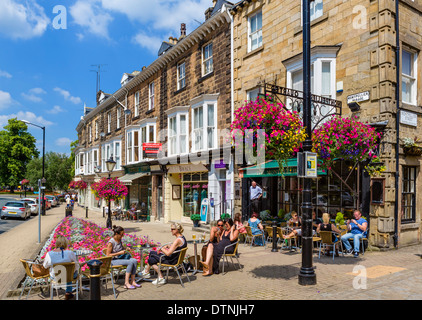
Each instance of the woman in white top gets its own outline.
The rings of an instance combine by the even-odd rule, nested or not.
[[[75,262],[75,269],[74,278],[76,278],[78,273],[79,268],[79,264],[76,257],[75,253],[71,250],[67,250],[69,243],[67,239],[63,236],[58,236],[55,243],[55,248],[47,253],[43,263],[44,268],[49,268],[56,264],[63,263],[71,262]],[[72,287],[68,285],[66,289],[65,299],[68,300],[73,298]],[[56,276],[51,268],[50,275],[53,279]]]

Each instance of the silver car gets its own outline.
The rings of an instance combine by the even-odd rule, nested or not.
[[[50,203],[51,203],[51,207],[56,207],[58,205],[58,201],[57,201],[55,196],[49,195],[45,195],[45,196]]]
[[[37,199],[33,198],[24,198],[21,200],[26,202],[30,205],[31,213],[31,214],[36,215],[38,214],[38,204]]]
[[[19,217],[23,219],[26,219],[31,216],[31,210],[29,205],[24,201],[8,201],[2,208],[1,214],[1,218],[4,219],[7,217]]]

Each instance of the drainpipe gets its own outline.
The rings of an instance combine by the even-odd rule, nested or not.
[[[395,151],[396,155],[395,189],[395,193],[394,228],[394,234],[393,236],[394,246],[397,250],[398,246],[398,222],[399,200],[399,171],[400,167],[399,162],[399,146],[400,136],[399,132],[400,126],[400,66],[400,43],[399,16],[399,0],[395,0],[395,7],[396,15],[395,19],[396,41],[396,54],[395,58],[396,62],[396,122],[396,147]]]

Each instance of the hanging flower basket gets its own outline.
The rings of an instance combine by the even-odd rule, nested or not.
[[[69,189],[74,189],[85,190],[87,188],[87,184],[86,182],[82,180],[77,180],[79,181],[71,181],[69,184]]]
[[[306,133],[302,123],[297,112],[290,112],[280,103],[275,103],[262,98],[257,98],[256,101],[252,101],[241,107],[234,112],[234,120],[230,126],[231,136],[236,148],[244,143],[247,158],[248,149],[256,148],[251,157],[257,156],[258,161],[273,159],[277,161],[279,165],[281,174],[287,166],[287,160],[291,158],[302,147],[302,143],[306,137]]]
[[[349,160],[355,163],[357,162],[361,163],[365,162],[369,163],[373,160],[379,162],[376,153],[381,133],[376,132],[376,129],[367,124],[358,121],[352,118],[342,118],[337,116],[324,123],[314,131],[312,137],[313,151],[317,153],[319,158],[323,160],[322,166],[330,170],[333,166],[335,161],[340,159],[345,160]]]
[[[422,154],[422,147],[416,146],[408,146],[410,147],[404,146],[403,149],[405,155],[416,156],[421,156]]]
[[[107,201],[112,201],[117,202],[126,197],[128,193],[127,187],[117,178],[103,178],[98,182],[91,184],[91,189],[96,197],[103,199]]]

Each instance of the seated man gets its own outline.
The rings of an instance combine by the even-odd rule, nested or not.
[[[359,210],[355,210],[353,214],[355,219],[347,220],[347,228],[348,232],[340,238],[346,250],[346,253],[350,254],[353,252],[352,247],[349,242],[349,238],[353,238],[354,244],[354,256],[356,259],[359,255],[360,243],[360,239],[366,235],[367,229],[367,221],[363,218],[361,213]]]

